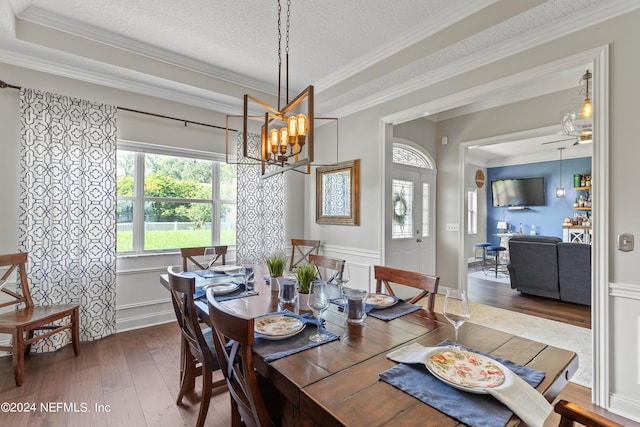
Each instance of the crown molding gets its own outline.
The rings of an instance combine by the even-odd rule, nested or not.
[[[576,17],[569,17],[539,28],[534,31],[495,45],[401,84],[394,85],[361,99],[355,99],[356,95],[345,94],[345,103],[331,111],[330,101],[326,102],[327,107],[323,108],[321,103],[316,102],[316,111],[322,116],[343,117],[367,109],[512,55],[587,27],[640,8],[640,3],[626,0],[613,0],[596,5]],[[0,51],[0,60],[6,63],[107,86],[230,114],[241,114],[241,100],[206,90],[141,73],[99,63],[87,65],[87,61],[60,54],[54,59],[49,51],[44,56],[39,49],[28,48],[26,44],[17,41]],[[48,22],[53,23],[53,19],[61,19],[56,25],[66,26],[66,30],[100,42],[103,36],[116,47],[155,58],[174,64],[215,77],[252,87],[270,93],[270,88],[253,80],[244,82],[236,75],[223,74],[225,70],[215,70],[211,67],[183,57],[169,55],[160,49],[146,49],[150,47],[107,32],[75,24],[63,19],[52,17]],[[20,19],[26,19],[41,25],[44,18],[31,8],[20,15]],[[431,114],[421,110],[415,117],[437,113],[442,110],[432,109]],[[223,72],[221,76],[215,75],[217,71]],[[369,57],[366,61],[375,61]],[[419,60],[413,66],[419,66]]]
[[[468,3],[461,7],[458,5],[452,5],[449,10],[429,20],[425,21],[422,27],[412,31],[408,31],[399,37],[393,39],[379,47],[376,51],[369,55],[364,55],[358,58],[343,68],[339,69],[314,83],[315,88],[318,93],[329,88],[399,52],[416,43],[439,32],[470,15],[483,9],[496,2],[496,0],[479,0]]]
[[[34,52],[26,53],[24,48],[16,50],[0,49],[0,62],[33,70],[131,92],[163,99],[210,110],[231,114],[242,114],[242,100],[238,98],[220,94],[210,91],[120,68],[113,67],[109,69],[102,62],[95,66],[100,70],[92,69],[86,63],[78,64],[72,59],[63,62],[59,57],[54,60],[47,59],[42,55],[38,55]]]
[[[125,37],[109,31],[93,27],[48,11],[43,10],[36,7],[31,7],[18,15],[18,18],[27,21],[84,38],[119,49],[177,66],[238,85],[270,94],[277,94],[277,86],[236,73],[223,68],[214,66],[185,56],[172,53],[160,48]]]
[[[633,2],[626,0],[616,0],[609,2],[601,3],[588,9],[578,16],[571,16],[540,27],[535,31],[520,35],[482,50],[415,78],[381,91],[373,91],[373,95],[357,100],[329,111],[322,110],[322,114],[337,117],[344,117],[375,106],[478,68],[540,45],[585,28],[613,18],[640,8],[640,2]],[[417,60],[412,67],[420,67]]]

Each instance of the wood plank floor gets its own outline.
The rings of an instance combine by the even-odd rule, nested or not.
[[[195,425],[199,407],[198,394],[187,396],[179,407],[175,402],[178,391],[179,345],[179,331],[175,322],[117,334],[95,342],[81,344],[81,354],[75,358],[70,345],[53,354],[29,356],[26,360],[26,375],[25,384],[19,388],[14,385],[11,357],[0,358],[0,402],[20,404],[35,403],[37,409],[19,413],[0,413],[0,426],[61,426],[105,426],[124,427],[165,426],[170,427]],[[230,425],[229,394],[223,392],[213,396],[205,425],[209,427],[220,427]],[[559,397],[570,400],[617,420],[626,426],[636,426],[640,425],[593,407],[590,403],[590,389],[570,383]],[[544,426],[549,427],[557,425],[558,417],[553,414]],[[49,412],[45,411],[40,405],[47,405]],[[195,391],[199,393],[199,384]]]
[[[509,284],[495,281],[468,277],[468,284],[469,300],[473,302],[558,321],[586,328],[591,328],[591,307],[558,301],[553,299],[522,294],[511,288]]]

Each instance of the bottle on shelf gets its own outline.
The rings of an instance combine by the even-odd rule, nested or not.
[[[519,234],[523,234],[523,225],[524,224],[520,223],[519,228]]]

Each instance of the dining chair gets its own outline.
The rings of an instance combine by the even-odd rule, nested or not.
[[[416,303],[427,295],[427,311],[433,311],[439,282],[439,277],[417,272],[399,269],[390,267],[374,265],[374,274],[376,281],[376,293],[382,292],[384,286],[386,293],[395,296],[394,290],[391,285],[393,283],[419,289],[422,290],[417,294],[406,301],[410,303]]]
[[[202,247],[197,247],[181,248],[182,263],[183,271],[189,271],[189,267],[204,270],[208,267],[201,262],[205,252],[205,249],[213,246],[204,246]],[[212,263],[213,265],[220,260],[222,265],[226,265],[226,257],[228,246],[224,245],[214,246],[216,255]]]
[[[593,412],[574,403],[563,400],[559,400],[554,406],[554,411],[562,416],[557,427],[573,427],[575,423],[589,427],[623,427],[623,425]]]
[[[185,394],[193,390],[196,376],[202,375],[202,387],[199,412],[196,427],[203,426],[206,418],[213,389],[225,386],[224,379],[213,382],[213,372],[221,368],[213,346],[212,328],[202,328],[197,312],[193,296],[195,292],[195,278],[182,276],[169,267],[167,271],[173,306],[182,335],[181,348],[181,382],[176,404],[181,404]]]
[[[310,262],[309,259],[309,255],[313,253],[318,254],[319,249],[320,245],[320,240],[292,239],[291,238],[292,252],[291,254],[289,270],[292,270],[299,265]]]
[[[33,343],[49,337],[55,334],[69,330],[71,334],[71,341],[75,355],[79,355],[79,304],[48,305],[36,306],[31,298],[26,271],[27,253],[23,252],[4,255],[0,255],[0,268],[7,268],[0,280],[0,290],[9,296],[11,300],[0,303],[0,308],[14,305],[19,308],[0,314],[0,333],[12,335],[12,346],[0,346],[0,350],[12,353],[15,384],[20,387],[24,381],[24,358],[29,352]],[[20,292],[9,290],[2,286],[17,269]],[[40,334],[35,334],[36,331],[47,331]]]
[[[317,272],[319,278],[328,282],[328,283],[342,277],[346,261],[342,259],[335,258],[314,254],[309,254],[309,263],[316,266]]]
[[[250,317],[245,317],[228,309],[213,298],[212,290],[207,290],[210,320],[214,330],[213,335],[216,352],[228,387],[231,401],[231,426],[236,427],[243,425],[250,427],[262,427],[280,425],[282,416],[281,412],[280,395],[276,388],[268,381],[263,379],[254,369],[252,346],[254,342],[254,319]]]

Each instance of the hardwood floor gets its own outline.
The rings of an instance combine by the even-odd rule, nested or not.
[[[35,404],[35,408],[28,407],[22,412],[5,412],[0,415],[0,426],[51,426],[55,427],[88,426],[140,427],[149,426],[194,426],[197,419],[199,388],[197,384],[195,394],[185,397],[183,406],[176,405],[175,401],[178,391],[179,343],[179,331],[175,322],[121,333],[94,342],[81,344],[81,354],[74,358],[72,348],[68,346],[53,354],[30,356],[26,358],[26,373],[24,386],[15,387],[10,356],[0,358],[0,402],[18,405]],[[628,427],[640,425],[590,405],[590,389],[570,383],[559,396],[610,417]],[[209,427],[221,427],[230,425],[229,395],[225,392],[213,396],[205,425]],[[554,414],[545,422],[546,427],[557,426],[559,417]]]
[[[591,328],[591,307],[582,305],[562,302],[552,299],[523,294],[510,288],[510,284],[495,281],[468,277],[468,284],[469,300],[473,302],[558,321],[586,328]]]

